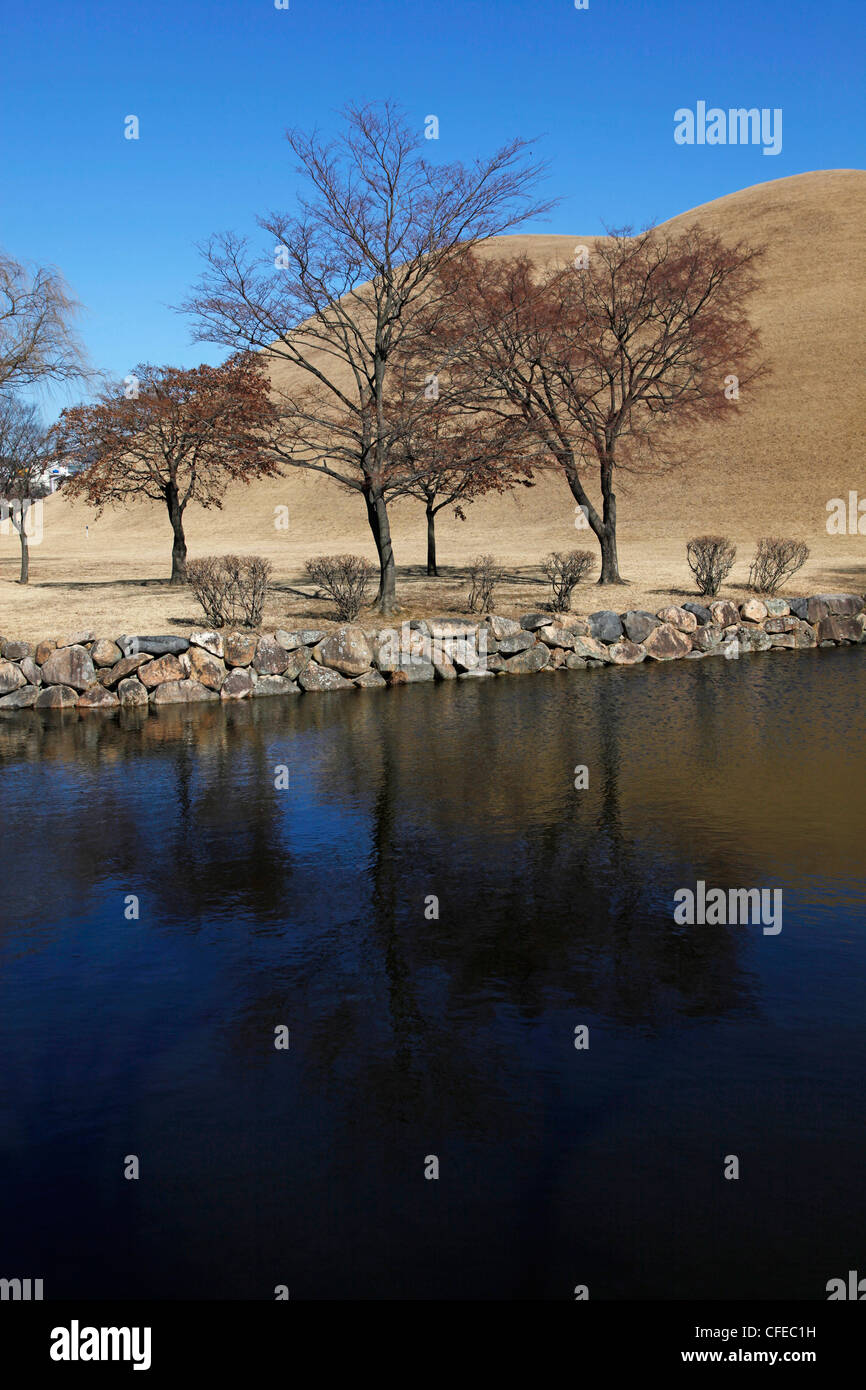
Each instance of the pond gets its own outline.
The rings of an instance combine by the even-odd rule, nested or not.
[[[342,694],[84,717],[26,712],[0,721],[0,814],[3,878],[0,900],[0,1277],[42,1278],[47,1298],[272,1299],[280,1285],[295,1299],[569,1299],[583,1286],[591,1299],[826,1298],[826,1284],[866,1260],[866,1135],[863,1124],[866,838],[866,650],[854,647]],[[781,931],[765,931],[759,920],[692,925],[675,920],[675,894],[697,886],[781,891]]]

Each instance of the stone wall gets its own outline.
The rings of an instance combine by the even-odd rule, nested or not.
[[[664,608],[655,613],[600,611],[587,616],[539,610],[517,620],[491,615],[477,621],[446,618],[419,620],[369,632],[354,624],[329,631],[306,629],[269,633],[197,631],[187,638],[129,636],[98,638],[94,632],[74,633],[36,645],[0,638],[0,710],[150,708],[166,704],[265,697],[358,687],[371,688],[437,680],[474,679],[679,659],[701,659],[715,655],[732,657],[774,649],[861,644],[866,640],[864,598],[854,594],[827,594],[789,600],[753,598],[738,606],[726,600]]]

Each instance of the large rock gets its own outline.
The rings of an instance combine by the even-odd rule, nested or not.
[[[804,621],[798,619],[798,626],[794,634],[796,641],[796,645],[798,649],[807,649],[817,646],[817,639],[815,631],[811,625]]]
[[[177,656],[173,655],[167,655],[155,659],[142,666],[138,673],[140,680],[149,691],[165,683],[182,681],[185,677],[185,673]]]
[[[588,661],[597,661],[602,664],[610,662],[609,650],[607,646],[591,636],[574,635],[574,650],[577,655]]]
[[[569,652],[566,657],[566,666],[568,670],[582,669],[586,669],[587,665],[587,661],[584,657],[580,656],[573,652]]]
[[[691,637],[693,649],[705,654],[717,653],[724,644],[725,639],[723,631],[715,626],[700,626]]]
[[[764,601],[769,615],[776,618],[789,616],[791,611],[788,601],[771,597],[766,597]]]
[[[37,686],[42,685],[42,675],[41,668],[32,657],[25,657],[19,664],[22,673],[28,683]]]
[[[275,633],[275,639],[283,648],[287,652],[293,651],[306,644],[301,640],[302,634],[299,632],[291,632],[286,630],[278,629]],[[322,634],[315,640],[321,640]]]
[[[35,704],[40,691],[38,687],[31,685],[24,685],[19,689],[0,697],[0,709],[19,709],[31,707]]]
[[[78,697],[78,692],[70,686],[60,685],[52,685],[41,689],[34,703],[36,708],[44,709],[53,708],[67,709],[75,707]]]
[[[256,646],[254,658],[252,663],[257,673],[261,675],[280,675],[284,673],[288,662],[288,653],[277,641],[274,636],[263,634],[259,639]]]
[[[321,665],[334,670],[347,677],[358,676],[371,667],[373,660],[373,649],[365,631],[357,625],[347,625],[339,628],[325,638],[316,649],[316,658]]]
[[[314,647],[328,636],[328,631],[319,629],[302,629],[292,635],[298,639],[296,646],[303,646]],[[276,638],[283,645],[280,635]]]
[[[145,686],[136,678],[125,678],[120,681],[117,687],[117,694],[120,705],[124,708],[132,708],[148,706],[148,692]]]
[[[684,633],[691,633],[697,630],[698,624],[696,615],[683,607],[672,605],[659,610],[657,615],[661,623],[669,625]]]
[[[373,663],[383,674],[417,664],[430,664],[435,655],[441,655],[444,659],[449,660],[450,639],[437,638],[435,642],[421,629],[412,629],[404,625],[402,629],[386,628],[374,634],[370,640]]]
[[[229,672],[222,685],[219,696],[225,701],[246,699],[251,696],[255,683],[253,674],[248,668],[239,666]]]
[[[690,601],[683,604],[682,607],[685,611],[693,614],[697,620],[699,626],[705,626],[710,624],[712,620],[712,616],[708,607],[696,602]]]
[[[355,678],[353,683],[360,688],[371,689],[378,689],[385,688],[387,683],[382,675],[377,671],[372,669],[367,671]]]
[[[620,641],[611,645],[609,649],[610,660],[613,664],[628,665],[638,664],[646,659],[646,653],[642,646],[636,644],[629,639],[625,638]]]
[[[489,616],[487,621],[496,640],[500,643],[504,638],[513,637],[521,631],[520,623],[515,620],[493,614]]]
[[[313,655],[308,647],[298,647],[287,654],[287,660],[285,669],[283,673],[288,679],[297,680],[300,674],[310,663]]]
[[[189,634],[189,641],[192,647],[201,648],[213,656],[223,659],[225,652],[224,633],[210,630],[197,630]]]
[[[430,637],[441,639],[448,638],[465,638],[476,631],[479,625],[477,621],[459,618],[438,617],[425,620]]]
[[[785,648],[792,649],[796,648],[797,644],[796,635],[792,632],[780,633],[772,636],[772,648],[779,649]]]
[[[42,668],[44,684],[70,686],[80,693],[96,683],[96,672],[90,656],[86,649],[80,645],[60,647],[49,655]]]
[[[184,677],[198,682],[206,687],[215,691],[220,690],[227,674],[227,669],[224,662],[204,647],[191,645],[190,650],[179,658]]]
[[[623,625],[620,616],[612,610],[602,610],[589,615],[590,635],[597,640],[609,644],[619,641],[624,635]]]
[[[351,681],[346,678],[334,669],[310,662],[301,672],[299,678],[300,684],[305,691],[314,692],[353,688]]]
[[[851,616],[830,616],[820,620],[817,624],[817,638],[818,642],[830,641],[835,643],[844,642],[860,643],[863,634],[861,624],[857,617]]]
[[[171,635],[153,636],[135,636],[123,635],[118,638],[117,642],[124,656],[131,656],[144,653],[156,657],[171,655],[178,656],[187,651],[190,644],[186,638],[182,638]]]
[[[505,659],[504,669],[505,673],[511,675],[528,674],[540,671],[547,665],[550,659],[550,650],[542,643],[537,643],[532,647]]]
[[[536,635],[544,644],[551,648],[572,649],[574,644],[575,634],[569,630],[552,624],[537,630]]]
[[[33,655],[33,648],[29,642],[5,639],[0,649],[5,660],[18,662]]]
[[[768,610],[765,603],[761,600],[757,598],[750,598],[740,605],[740,615],[744,622],[759,624],[763,623],[768,616]]]
[[[625,632],[629,640],[637,644],[643,642],[650,632],[659,626],[659,618],[645,610],[630,610],[623,615],[622,621]]]
[[[260,675],[253,688],[252,693],[252,698],[269,697],[287,695],[300,695],[300,688],[295,681],[279,675]]]
[[[474,671],[486,668],[486,657],[483,663],[479,655],[478,645],[471,636],[469,639],[452,639],[443,641],[441,645],[441,656],[455,667],[458,672]]]
[[[656,661],[672,660],[685,656],[692,648],[691,638],[672,624],[663,623],[648,635],[643,645],[647,656]]]
[[[519,621],[521,628],[528,631],[534,631],[551,623],[552,615],[549,610],[543,612],[539,611],[535,611],[522,615]]]
[[[0,665],[0,697],[15,691],[28,683],[17,664],[3,661]]]
[[[708,605],[715,625],[725,628],[739,623],[739,612],[735,604],[727,600],[715,600]]]
[[[82,630],[75,632],[66,634],[65,636],[58,638],[56,644],[58,648],[68,647],[78,645],[86,646],[95,640],[95,633],[91,630]]]
[[[146,664],[152,662],[153,658],[146,654],[138,655],[124,658],[113,667],[106,669],[101,678],[103,684],[110,688],[117,685],[123,680],[130,677]]]
[[[855,616],[863,610],[863,599],[861,595],[850,593],[832,593],[816,595],[810,602],[822,603],[826,606],[828,615],[838,617],[848,617]]]
[[[90,652],[91,658],[96,667],[114,667],[121,659],[122,653],[116,642],[110,639],[99,639],[93,643]]]
[[[218,698],[216,694],[196,681],[187,679],[160,684],[150,695],[150,703],[156,706],[184,703],[213,701]]]
[[[99,708],[115,708],[119,705],[116,695],[101,685],[97,684],[80,694],[77,703],[78,709]]]
[[[509,657],[521,651],[529,649],[535,645],[536,640],[533,632],[521,629],[518,633],[509,635],[499,641],[499,654],[504,657]]]
[[[34,657],[35,661],[41,666],[48,657],[57,647],[57,643],[56,639],[45,639],[36,646]]]
[[[427,682],[435,679],[437,675],[436,669],[432,663],[421,662],[415,664],[399,667],[387,673],[388,685],[401,685],[409,683],[416,683]]]
[[[452,680],[457,678],[457,671],[454,665],[444,654],[438,646],[433,655],[432,663],[436,680]]]
[[[225,635],[224,644],[225,661],[228,666],[241,668],[250,666],[254,660],[258,640],[255,634],[233,631]]]
[[[764,630],[769,633],[774,634],[792,634],[797,630],[798,620],[793,616],[772,616],[767,618],[764,625]]]

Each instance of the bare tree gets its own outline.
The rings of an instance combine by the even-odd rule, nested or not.
[[[29,268],[0,248],[0,389],[10,389],[47,381],[65,381],[80,378],[86,374],[84,349],[72,325],[79,308],[60,272],[50,267]]]
[[[46,495],[48,488],[44,480],[51,454],[48,432],[40,421],[35,406],[25,403],[11,393],[0,391],[0,510],[3,522],[8,518],[19,538],[21,557],[19,583],[29,583],[29,543],[32,527],[33,504]]]
[[[721,421],[736,414],[739,391],[754,384],[765,371],[758,361],[759,339],[744,305],[757,286],[755,267],[762,252],[740,244],[730,247],[710,232],[696,226],[678,234],[654,228],[632,236],[628,230],[611,232],[569,266],[538,272],[526,258],[499,261],[470,257],[448,272],[463,308],[463,322],[448,327],[460,352],[460,369],[486,406],[521,418],[562,471],[600,544],[600,584],[618,583],[616,469],[669,466],[679,446],[675,431],[707,419]],[[587,472],[597,473],[602,504],[599,511],[587,491]]]
[[[406,356],[437,314],[444,321],[455,309],[447,283],[436,274],[482,240],[511,229],[551,205],[534,201],[533,192],[544,167],[529,158],[527,141],[515,140],[469,167],[456,163],[434,165],[422,154],[423,140],[391,102],[380,105],[347,106],[343,132],[332,142],[294,130],[286,135],[306,187],[297,215],[272,213],[257,220],[270,241],[265,253],[256,257],[245,238],[230,234],[213,238],[205,249],[206,270],[184,309],[195,316],[197,338],[236,346],[239,339],[260,349],[268,363],[292,370],[273,374],[283,416],[276,450],[288,464],[322,473],[362,495],[379,558],[380,576],[376,607],[386,614],[395,604],[395,567],[388,512],[395,427],[386,410],[390,367],[399,351]],[[427,374],[432,378],[442,364],[430,361]]]

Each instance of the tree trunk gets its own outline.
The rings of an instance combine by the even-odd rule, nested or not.
[[[166,500],[173,532],[172,565],[170,584],[179,585],[186,582],[186,571],[187,549],[183,527],[183,510],[180,505],[176,488],[170,484],[166,492]]]
[[[616,497],[613,491],[613,459],[608,455],[601,460],[601,482],[603,498],[603,527],[598,536],[601,548],[601,571],[598,581],[600,585],[625,583],[619,572],[616,533]]]
[[[21,550],[21,560],[19,584],[27,584],[29,581],[29,545],[27,536],[25,530],[25,524],[23,514],[22,515],[22,522],[19,535]]]
[[[427,575],[438,577],[436,550],[435,519],[435,512],[431,503],[427,503],[426,507],[427,527]]]
[[[365,499],[367,507],[368,519],[377,549],[380,568],[380,576],[378,592],[373,606],[381,615],[388,616],[393,612],[396,601],[396,575],[389,520],[385,499],[380,495],[367,494]]]

